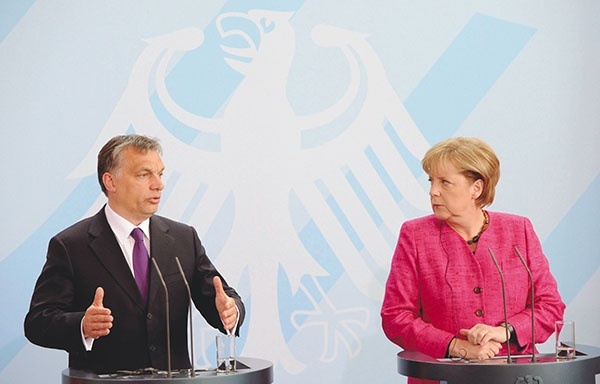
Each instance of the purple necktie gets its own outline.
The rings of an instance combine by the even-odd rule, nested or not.
[[[133,266],[135,279],[144,302],[147,302],[148,288],[148,270],[149,258],[147,250],[144,244],[144,238],[143,231],[139,228],[135,227],[131,234],[135,241],[133,252]]]

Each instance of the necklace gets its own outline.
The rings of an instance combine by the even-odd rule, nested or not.
[[[484,218],[484,222],[480,230],[471,240],[467,240],[467,244],[471,245],[476,243],[479,241],[480,237],[485,230],[487,229],[489,222],[489,217],[486,211],[484,210],[483,209]]]

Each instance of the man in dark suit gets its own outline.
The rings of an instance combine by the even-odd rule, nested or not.
[[[69,354],[69,367],[100,372],[149,368],[166,369],[168,364],[165,293],[160,277],[160,271],[168,289],[172,369],[186,369],[191,367],[187,346],[188,292],[177,263],[179,261],[189,284],[194,304],[209,324],[222,331],[238,334],[245,312],[241,298],[224,280],[208,258],[194,228],[156,215],[164,185],[162,179],[164,168],[160,155],[161,147],[156,140],[140,135],[116,136],[104,145],[98,156],[98,179],[108,202],[98,213],[75,224],[50,239],[46,262],[37,281],[24,324],[26,337],[33,343],[46,347],[66,350]],[[135,241],[133,233],[140,228],[144,235]],[[146,265],[140,271],[140,261]]]

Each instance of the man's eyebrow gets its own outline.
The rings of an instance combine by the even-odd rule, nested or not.
[[[154,170],[150,167],[141,167],[138,172],[145,172],[154,173]],[[163,167],[156,173],[163,173],[165,171],[165,167]]]

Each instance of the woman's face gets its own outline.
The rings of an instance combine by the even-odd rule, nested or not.
[[[433,212],[438,219],[445,221],[452,221],[471,214],[479,209],[476,200],[482,192],[483,180],[474,181],[461,174],[455,166],[450,162],[444,162],[439,164],[436,168],[429,173],[430,189],[430,199]]]

